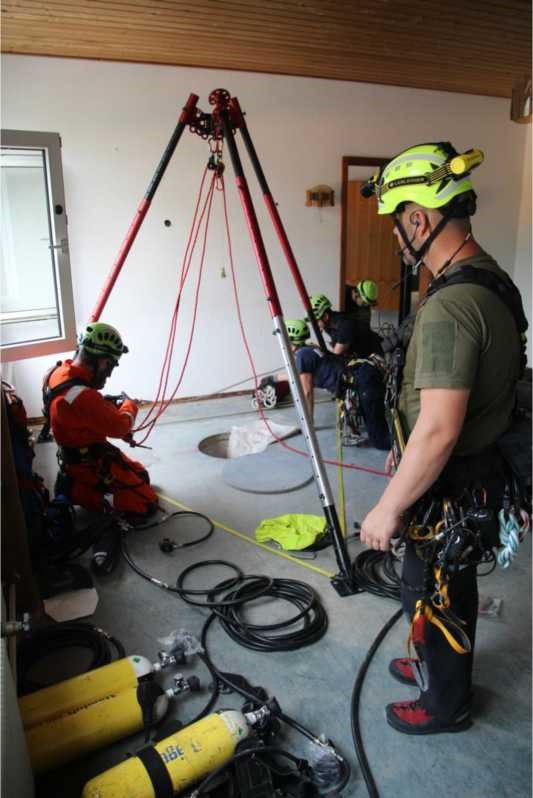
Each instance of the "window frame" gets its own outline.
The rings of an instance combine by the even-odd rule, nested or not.
[[[58,318],[60,330],[59,336],[36,341],[30,341],[4,345],[0,340],[0,362],[7,362],[61,353],[75,348],[77,338],[68,239],[68,220],[66,211],[61,152],[61,138],[59,133],[51,132],[1,129],[1,147],[6,148],[43,150],[44,157],[48,196],[49,222],[52,252],[55,271]],[[61,211],[57,212],[59,206]]]

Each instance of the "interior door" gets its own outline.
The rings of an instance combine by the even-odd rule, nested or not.
[[[400,279],[400,260],[397,253],[398,245],[392,231],[393,225],[389,216],[378,216],[375,196],[368,199],[362,198],[360,190],[364,181],[348,180],[347,187],[346,239],[345,270],[345,283],[354,284],[363,279],[373,279],[379,286],[379,301],[378,306],[380,310],[397,310],[399,306],[399,290],[392,287]]]

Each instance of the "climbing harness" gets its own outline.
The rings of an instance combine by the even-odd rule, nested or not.
[[[358,446],[365,443],[369,438],[363,430],[365,423],[358,392],[357,379],[357,372],[360,366],[365,364],[377,369],[380,374],[385,378],[385,364],[383,358],[376,354],[372,354],[367,358],[352,358],[347,360],[345,366],[338,379],[336,395],[341,429],[342,442],[344,446]]]

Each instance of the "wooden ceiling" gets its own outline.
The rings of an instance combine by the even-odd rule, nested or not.
[[[205,67],[346,80],[503,97],[510,97],[514,79],[531,74],[531,0],[2,0],[2,52]]]

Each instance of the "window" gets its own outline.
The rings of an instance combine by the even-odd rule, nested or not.
[[[61,141],[58,133],[3,130],[0,151],[1,196],[2,210],[0,226],[1,239],[0,260],[0,336],[2,361],[10,361],[65,351],[75,347],[76,333],[67,234],[67,228],[61,160]]]

